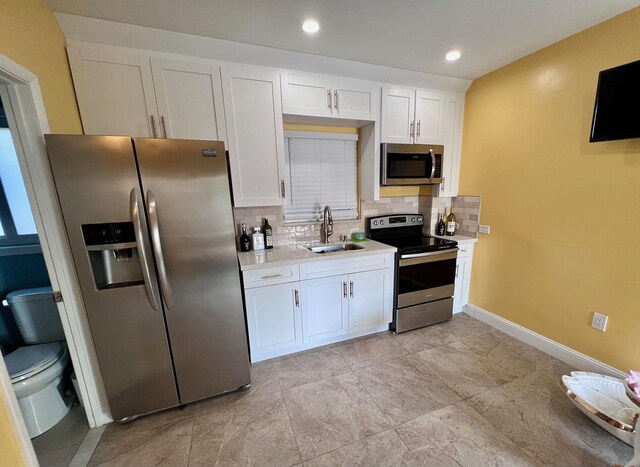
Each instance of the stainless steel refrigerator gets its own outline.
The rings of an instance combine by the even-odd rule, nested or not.
[[[187,403],[239,388],[250,383],[248,352],[225,150],[223,142],[134,138],[113,136],[46,135],[46,145],[67,233],[113,419],[120,419]]]

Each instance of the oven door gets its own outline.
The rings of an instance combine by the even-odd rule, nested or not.
[[[454,294],[456,262],[458,248],[448,250],[408,255],[401,255],[398,263],[397,284],[397,308],[403,308],[450,297]]]
[[[382,156],[381,179],[382,185],[390,186],[397,185],[409,185],[436,184],[441,182],[443,146],[437,146],[406,144],[396,144],[382,143]]]

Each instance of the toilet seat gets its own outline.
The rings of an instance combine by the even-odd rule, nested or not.
[[[12,384],[29,378],[45,370],[55,364],[64,354],[64,348],[62,344],[58,342],[44,344],[32,345],[19,348],[5,357],[5,361],[10,378]]]

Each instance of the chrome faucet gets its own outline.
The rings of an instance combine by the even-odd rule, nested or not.
[[[333,232],[333,221],[330,207],[327,205],[324,209],[323,218],[322,231],[324,234],[324,243],[329,243],[329,239]]]

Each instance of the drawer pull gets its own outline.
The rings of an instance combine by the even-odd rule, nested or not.
[[[275,278],[282,277],[282,274],[275,274],[271,275],[261,276],[261,279],[270,279]]]
[[[300,306],[299,293],[298,289],[295,289],[295,306],[298,307]]]

